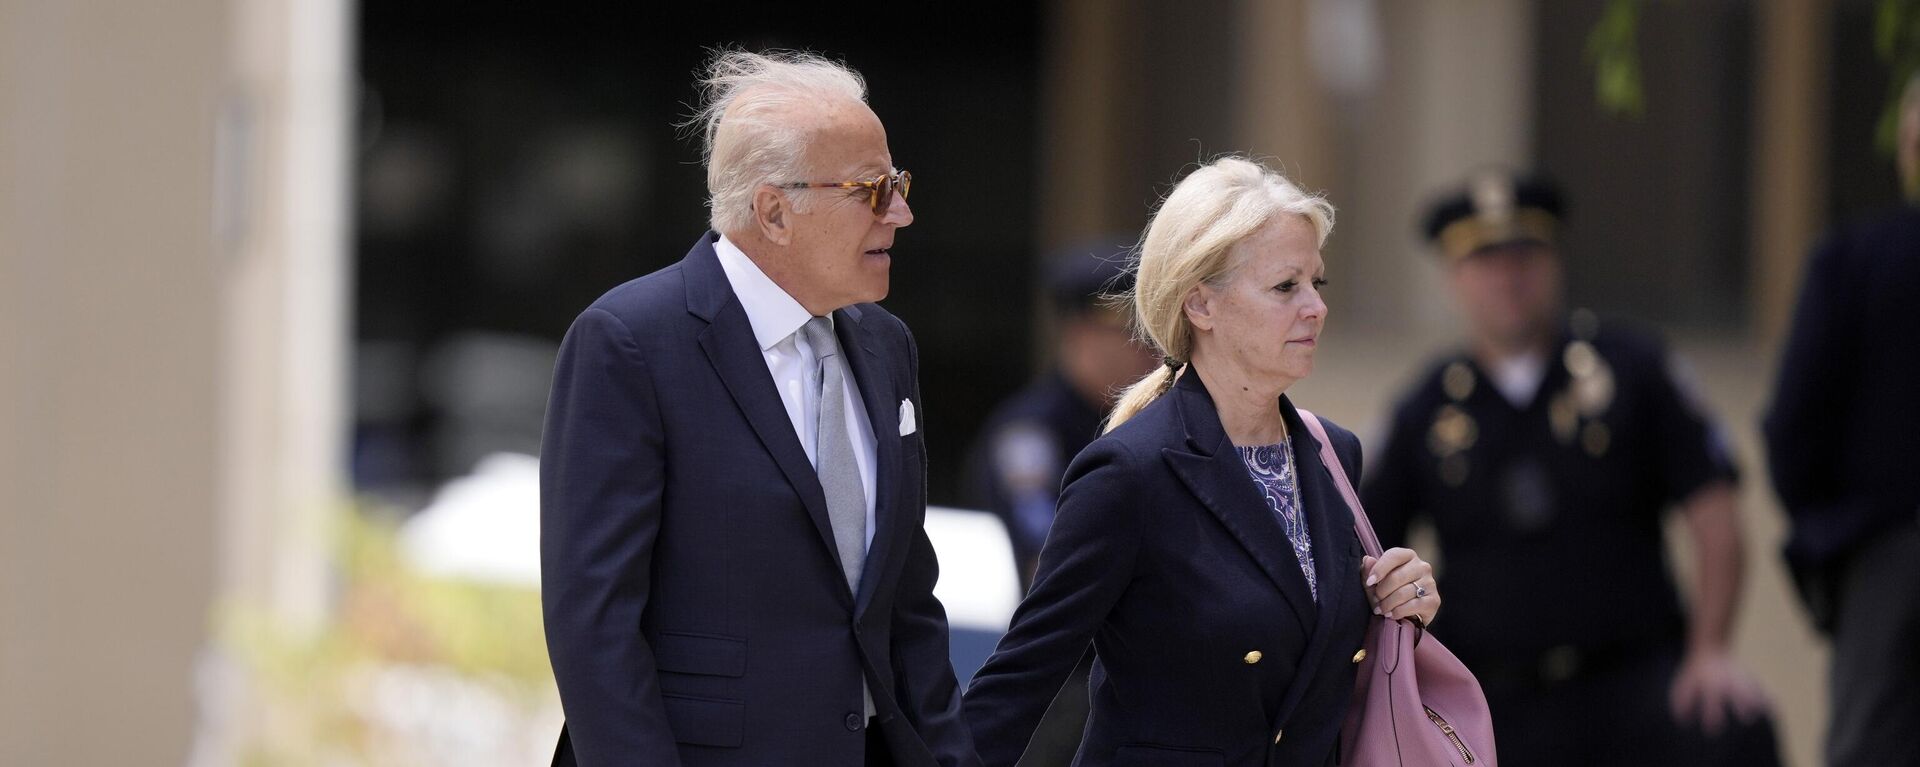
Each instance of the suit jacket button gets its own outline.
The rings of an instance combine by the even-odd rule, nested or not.
[[[1263,654],[1258,649],[1247,653],[1243,658],[1243,662],[1250,665],[1258,663],[1263,658]]]
[[[844,722],[846,729],[850,731],[859,731],[864,724],[863,719],[858,713],[849,713],[845,715]]]
[[[1280,743],[1282,739],[1284,731],[1280,730],[1281,731],[1276,731],[1273,741],[1276,745]]]
[[[1358,664],[1366,659],[1367,653],[1366,649],[1362,648],[1355,653],[1352,657],[1352,663]]]

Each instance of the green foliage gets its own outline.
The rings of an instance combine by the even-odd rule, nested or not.
[[[1602,109],[1614,115],[1636,118],[1643,116],[1645,111],[1644,95],[1637,40],[1641,0],[1612,0],[1604,10],[1601,18],[1589,34],[1586,45],[1586,59],[1594,66],[1596,97]]]
[[[1882,151],[1890,155],[1895,152],[1901,99],[1907,83],[1920,69],[1920,0],[1881,0],[1877,8],[1874,27],[1874,42],[1876,54],[1889,69],[1888,89],[1876,131],[1876,142]]]
[[[245,714],[242,763],[267,765],[414,764],[447,763],[447,757],[396,725],[382,692],[402,685],[410,696],[437,705],[459,704],[503,715],[514,726],[530,727],[558,709],[545,649],[538,591],[529,588],[433,577],[410,568],[399,554],[396,523],[350,510],[337,514],[334,535],[339,592],[330,621],[316,631],[298,631],[257,608],[227,605],[216,616],[218,635],[247,677],[252,710]],[[554,732],[532,727],[549,740]]]

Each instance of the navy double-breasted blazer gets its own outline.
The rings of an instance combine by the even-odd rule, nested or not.
[[[897,765],[966,765],[976,761],[959,714],[959,692],[949,663],[945,612],[932,594],[938,566],[923,527],[925,459],[920,433],[903,413],[920,411],[916,348],[904,324],[874,304],[859,304],[834,312],[835,327],[872,425],[876,444],[875,529],[859,589],[850,589],[840,565],[823,491],[779,397],[748,320],[715,255],[711,231],[678,264],[619,286],[581,313],[561,346],[547,418],[541,469],[542,592],[547,643],[567,721],[554,762],[561,765],[862,765],[866,740],[862,679],[871,690],[882,735]]]
[[[1307,515],[1319,594],[1316,602],[1285,532],[1228,438],[1201,378],[1190,370],[1164,395],[1081,453],[1070,466],[1056,520],[1041,554],[1036,579],[994,655],[974,678],[964,698],[964,712],[985,765],[1014,765],[1054,694],[1091,641],[1097,661],[1089,684],[1092,710],[1076,764],[1086,767],[1113,765],[1322,765],[1335,763],[1338,735],[1354,689],[1355,661],[1371,611],[1361,580],[1362,553],[1351,514],[1318,454],[1319,447],[1286,397],[1278,401],[1290,432],[1302,502]],[[1330,422],[1326,427],[1351,481],[1358,481],[1361,457],[1357,438]]]

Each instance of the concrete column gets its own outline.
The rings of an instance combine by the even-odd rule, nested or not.
[[[1826,222],[1825,129],[1829,119],[1825,85],[1828,76],[1831,8],[1820,0],[1768,0],[1759,5],[1756,34],[1753,139],[1751,242],[1754,248],[1751,293],[1753,332],[1769,349],[1778,342],[1791,313],[1808,248]]]
[[[1307,0],[1252,0],[1237,4],[1234,111],[1233,131],[1235,150],[1268,160],[1276,169],[1309,190],[1328,190],[1342,177],[1342,159],[1335,133],[1337,119],[1334,106],[1310,60],[1309,7]]]
[[[221,266],[212,231],[213,130],[228,19],[219,0],[127,4],[102,0],[0,0],[0,309],[0,616],[0,765],[170,764],[184,759],[195,711],[191,683],[193,659],[204,643],[214,583],[218,475]]]
[[[318,534],[318,513],[339,503],[344,298],[343,243],[347,16],[339,0],[181,0],[164,4],[82,0],[0,0],[0,764],[179,764],[187,759],[196,714],[195,667],[210,637],[209,611],[224,593],[312,624],[322,609],[325,538]]]
[[[1532,150],[1533,4],[1519,0],[1480,0],[1469,3],[1379,3],[1382,71],[1378,86],[1352,103],[1345,125],[1352,135],[1352,195],[1334,201],[1340,205],[1340,223],[1328,253],[1342,260],[1329,266],[1348,308],[1341,320],[1373,332],[1410,333],[1429,341],[1451,336],[1457,326],[1450,300],[1414,224],[1432,194],[1485,164],[1528,166]]]
[[[327,515],[339,511],[345,498],[346,355],[350,301],[347,248],[347,150],[350,140],[350,17],[342,0],[233,0],[232,86],[227,90],[218,132],[222,163],[218,189],[224,269],[223,449],[223,591],[228,597],[268,609],[291,626],[316,627],[325,613]]]
[[[1114,225],[1110,190],[1125,178],[1115,162],[1119,144],[1116,116],[1125,83],[1117,75],[1123,65],[1127,13],[1099,0],[1062,0],[1049,6],[1041,107],[1042,133],[1039,238],[1043,251],[1101,233]]]

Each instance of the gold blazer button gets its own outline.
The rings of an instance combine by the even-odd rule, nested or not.
[[[1258,663],[1263,658],[1263,654],[1258,649],[1247,653],[1243,658],[1243,662],[1250,665]]]
[[[1352,656],[1352,663],[1357,664],[1365,660],[1367,656],[1367,652],[1363,647]]]

